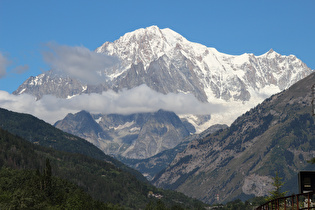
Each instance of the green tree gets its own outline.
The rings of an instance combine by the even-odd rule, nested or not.
[[[146,205],[145,209],[148,210],[165,210],[167,209],[164,203],[165,202],[162,202],[159,198],[156,202],[155,204],[152,200]]]
[[[156,209],[159,210],[166,210],[166,207],[164,203],[160,200],[158,200],[157,203]]]
[[[287,194],[287,191],[283,192],[281,192],[281,187],[283,186],[284,182],[280,181],[282,180],[281,176],[280,178],[278,173],[277,171],[275,177],[271,178],[273,179],[273,181],[272,185],[274,186],[274,190],[270,191],[270,195],[271,196],[267,197],[267,201],[273,200],[278,198],[283,197]]]
[[[44,186],[45,192],[46,192],[48,196],[50,196],[52,192],[52,175],[50,161],[47,157],[46,159],[46,167],[44,171]]]
[[[154,210],[155,206],[152,200],[146,205],[145,210]]]

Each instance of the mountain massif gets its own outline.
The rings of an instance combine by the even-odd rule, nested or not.
[[[315,124],[312,114],[312,87],[315,82],[315,72],[286,90],[271,97],[236,119],[228,128],[216,132],[202,139],[192,141],[183,152],[178,154],[170,165],[153,180],[156,186],[173,189],[202,200],[207,203],[224,202],[238,198],[244,199],[253,196],[265,196],[272,190],[272,178],[277,172],[285,183],[284,188],[291,193],[297,193],[297,175],[300,170],[315,170],[314,166],[307,162],[315,156]]]
[[[114,42],[107,42],[95,50],[95,52],[118,58],[118,63],[103,70],[100,74],[101,81],[90,84],[52,70],[26,80],[13,94],[19,94],[28,93],[39,99],[45,95],[52,95],[62,98],[70,98],[77,95],[87,93],[101,93],[109,90],[120,91],[124,89],[131,89],[144,84],[153,90],[163,94],[174,93],[192,93],[199,101],[229,105],[225,113],[203,113],[211,116],[208,120],[198,123],[198,117],[187,117],[200,133],[212,124],[229,124],[243,113],[256,105],[269,96],[287,88],[293,84],[311,73],[311,69],[307,67],[304,63],[293,55],[285,56],[279,54],[272,50],[260,56],[246,53],[238,56],[230,55],[219,52],[215,49],[189,41],[179,34],[167,28],[162,30],[157,25],[127,33]],[[242,104],[238,110],[233,108]]]
[[[150,157],[164,150],[173,148],[181,142],[184,138],[190,134],[188,129],[175,113],[162,110],[160,110],[154,113],[140,113],[128,115],[112,114],[105,115],[100,114],[94,115],[84,111],[74,114],[69,114],[62,120],[55,123],[56,127],[85,139],[97,146],[107,154],[115,155],[115,156],[119,155],[127,158],[142,159]]]
[[[68,75],[62,74],[54,69],[34,77],[29,77],[13,94],[31,94],[39,100],[46,95],[53,95],[57,97],[71,99],[81,94],[100,93],[111,90],[118,92],[127,89],[132,89],[144,85],[159,93],[166,94],[191,94],[204,104],[216,104],[225,111],[198,109],[194,105],[191,111],[193,113],[178,114],[184,124],[174,130],[174,125],[158,123],[156,127],[147,127],[135,126],[132,121],[125,119],[114,125],[94,117],[90,117],[83,122],[83,117],[69,115],[64,119],[65,123],[60,122],[56,124],[60,128],[87,139],[107,153],[121,154],[125,157],[132,158],[147,158],[175,146],[188,134],[184,127],[191,133],[200,133],[212,125],[219,124],[230,124],[240,115],[272,95],[289,87],[293,84],[311,73],[311,69],[307,67],[304,63],[293,55],[285,56],[279,54],[272,50],[260,56],[246,53],[238,56],[225,54],[200,44],[191,42],[170,29],[159,29],[157,25],[127,33],[114,42],[106,42],[94,51],[97,53],[115,57],[119,62],[103,70],[99,75],[100,79],[91,84]],[[104,126],[110,126],[111,131],[104,132]],[[166,122],[175,118],[171,114]],[[86,129],[93,129],[92,133],[86,133]],[[99,113],[103,115],[114,114],[120,113]],[[180,110],[168,110],[176,113]],[[86,122],[91,123],[80,128]],[[185,107],[185,101],[180,105]]]

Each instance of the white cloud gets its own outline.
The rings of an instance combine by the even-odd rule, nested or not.
[[[47,95],[37,102],[34,97],[26,94],[18,95],[12,95],[4,91],[0,91],[0,107],[8,109],[13,111],[27,113],[31,114],[52,124],[58,120],[62,119],[69,113],[75,113],[79,111],[84,110],[94,113],[100,113],[107,114],[111,113],[128,114],[142,112],[152,112],[161,109],[172,111],[178,114],[211,114],[224,111],[224,108],[220,105],[199,102],[192,94],[177,93],[179,94],[172,93],[165,95],[154,91],[145,85],[140,86],[129,90],[124,90],[118,93],[111,91],[104,92],[101,94],[85,94],[76,96],[70,99],[62,99]]]
[[[59,45],[55,43],[47,43],[45,49],[42,53],[44,60],[53,70],[58,71],[77,79],[85,83],[92,84],[104,82],[106,75],[104,74],[104,70],[118,63],[118,58],[97,53],[90,50],[82,46],[78,47],[74,47],[62,45]]]
[[[17,66],[12,69],[9,71],[8,70],[8,65],[9,67],[12,63],[12,62],[8,57],[8,56],[3,55],[0,51],[0,79],[6,76],[8,72],[10,72],[17,74],[22,74],[28,70],[29,68],[29,66],[27,65],[21,66]]]
[[[11,63],[6,56],[4,56],[0,51],[0,78],[2,78],[6,76],[7,70],[7,66]]]
[[[11,71],[17,74],[22,74],[26,72],[27,70],[28,72],[29,66],[27,65],[23,65],[25,66],[18,66],[16,67]]]

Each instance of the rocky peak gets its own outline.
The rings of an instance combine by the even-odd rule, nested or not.
[[[117,92],[124,89],[131,89],[144,84],[153,90],[162,94],[175,93],[191,93],[201,102],[209,102],[229,107],[234,110],[223,113],[209,113],[213,122],[203,127],[205,128],[218,123],[229,124],[238,116],[248,110],[268,97],[289,87],[312,72],[302,61],[293,56],[283,56],[272,50],[260,56],[245,53],[241,55],[230,55],[219,52],[215,49],[196,43],[191,42],[170,29],[159,29],[157,25],[127,33],[114,42],[107,42],[97,49],[96,52],[115,56],[121,60],[119,65],[106,69],[102,73],[107,79],[100,85],[84,85],[72,78],[68,78],[55,76],[49,79],[45,79],[48,72],[25,81],[14,94],[26,93],[34,95],[38,98],[48,94],[64,98],[70,98],[75,95],[87,93],[101,93],[108,90],[113,90]],[[243,107],[235,111],[236,106]]]
[[[157,59],[163,55],[177,44],[185,40],[182,36],[175,32],[170,29],[160,29],[156,26],[152,26],[147,28],[143,28],[127,33],[112,43],[108,42],[105,43],[100,47],[95,50],[99,53],[104,53],[110,55],[119,55],[125,65],[130,65],[130,63],[137,64],[141,61],[145,67],[148,67],[149,63]]]

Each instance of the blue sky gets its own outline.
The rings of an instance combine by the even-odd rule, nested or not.
[[[237,55],[245,53],[253,53],[259,56],[272,48],[277,52],[283,55],[294,54],[311,68],[315,70],[315,0],[272,0],[246,0],[220,0],[168,1],[116,0],[107,1],[95,0],[91,1],[75,0],[53,0],[0,0],[0,89],[11,93],[24,81],[29,77],[38,75],[43,71],[49,70],[49,66],[44,62],[42,54],[43,46],[50,42],[55,42],[61,45],[74,46],[84,46],[92,51],[107,41],[113,41],[128,32],[154,25],[163,28],[169,28],[179,33],[190,41],[197,42],[207,46],[216,48],[220,52]]]

